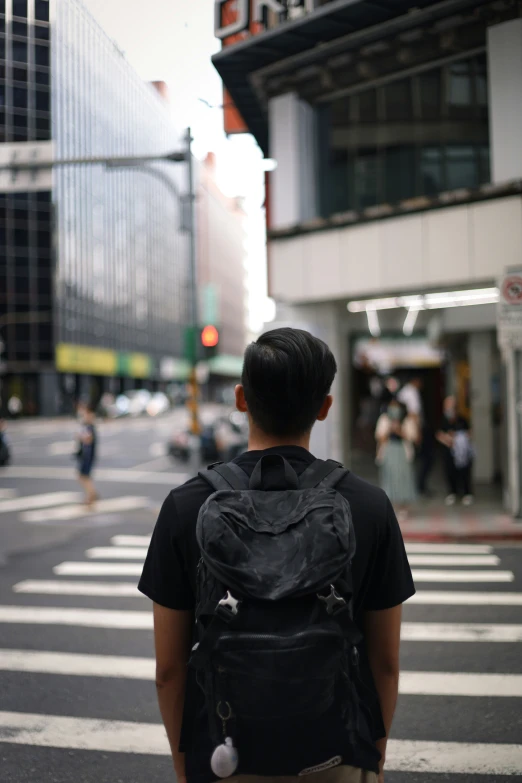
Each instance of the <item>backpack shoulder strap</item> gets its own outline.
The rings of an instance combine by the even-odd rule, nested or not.
[[[249,488],[249,476],[239,466],[232,462],[227,464],[217,463],[198,473],[198,475],[206,481],[215,491],[224,490],[245,490]]]
[[[348,472],[341,464],[333,460],[324,460],[317,459],[310,465],[305,470],[301,475],[299,481],[299,485],[300,489],[308,489],[320,487],[327,488],[333,488]]]

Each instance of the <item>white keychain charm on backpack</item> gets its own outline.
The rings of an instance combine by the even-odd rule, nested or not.
[[[211,758],[211,768],[215,775],[221,778],[226,778],[232,776],[238,768],[238,753],[236,748],[234,747],[232,738],[226,736],[224,743],[216,747]]]

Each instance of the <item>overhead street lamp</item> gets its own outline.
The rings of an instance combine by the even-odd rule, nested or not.
[[[193,175],[192,140],[191,129],[187,128],[185,135],[185,149],[162,154],[151,154],[127,156],[100,156],[69,158],[61,158],[37,157],[41,147],[35,146],[32,155],[20,158],[21,146],[11,149],[9,158],[0,162],[0,171],[9,171],[14,183],[20,172],[36,172],[42,170],[70,166],[101,165],[110,170],[126,168],[138,168],[161,180],[170,191],[176,201],[180,198],[176,185],[164,172],[147,164],[156,163],[187,163],[188,180],[187,210],[185,223],[189,238],[189,279],[190,301],[190,354],[191,372],[190,379],[191,397],[189,401],[189,408],[191,412],[191,430],[194,435],[200,435],[199,406],[199,394],[196,368],[197,360],[196,345],[198,325],[198,308],[194,205],[195,197]]]

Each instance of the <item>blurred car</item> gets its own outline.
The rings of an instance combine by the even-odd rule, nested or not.
[[[126,395],[129,401],[129,405],[128,414],[132,417],[136,417],[145,414],[152,397],[152,393],[144,389],[135,390],[129,391]]]
[[[146,407],[146,413],[152,417],[158,416],[168,412],[170,408],[170,401],[166,394],[162,392],[154,392],[152,395]]]
[[[245,417],[241,413],[236,416],[237,412],[226,416],[222,416],[211,422],[203,422],[200,438],[201,461],[208,464],[219,461],[227,462],[233,459],[246,450],[248,446],[248,434]],[[193,437],[188,429],[184,429],[173,434],[168,445],[168,452],[171,457],[185,462],[189,461],[194,446]]]

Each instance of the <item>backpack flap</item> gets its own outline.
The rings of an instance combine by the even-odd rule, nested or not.
[[[349,503],[336,490],[319,488],[306,490],[263,491],[259,490],[215,492],[201,509],[197,524],[196,533],[202,559],[211,573],[234,594],[272,601],[290,597],[298,597],[317,592],[327,584],[335,583],[345,572],[356,550]]]

